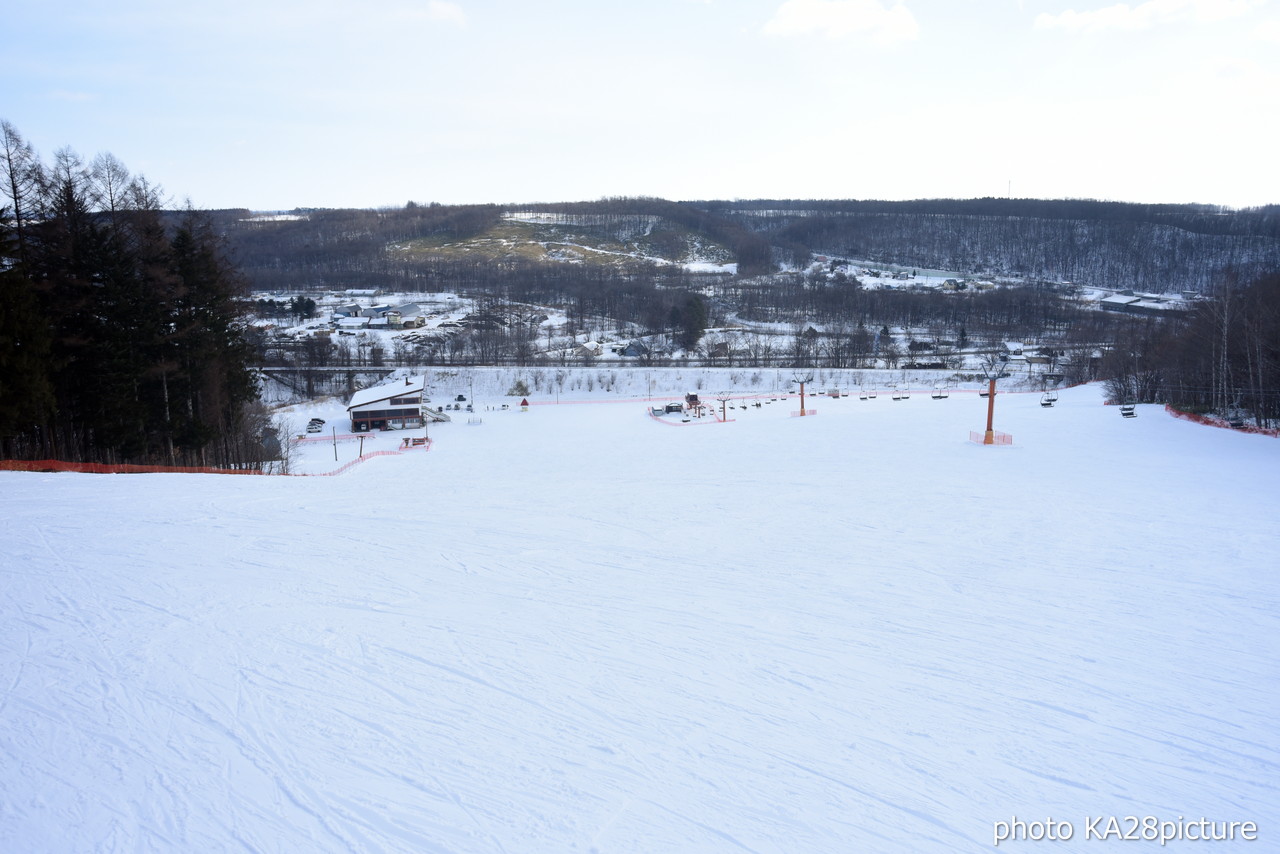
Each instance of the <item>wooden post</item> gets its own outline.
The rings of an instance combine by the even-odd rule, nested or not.
[[[994,404],[996,393],[996,378],[992,376],[989,380],[988,403],[988,410],[986,428],[984,439],[984,444],[990,445],[994,443],[993,418],[994,408]]]

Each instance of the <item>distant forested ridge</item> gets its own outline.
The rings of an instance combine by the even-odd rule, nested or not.
[[[499,225],[505,215],[529,210],[563,218],[581,230],[617,238],[632,233],[639,222],[651,231],[650,253],[676,260],[689,237],[726,249],[742,277],[804,267],[819,255],[985,276],[1004,276],[1153,292],[1208,292],[1228,273],[1248,280],[1280,267],[1280,206],[1235,210],[1205,205],[1146,205],[1103,201],[999,199],[887,201],[771,200],[676,202],[651,198],[616,198],[589,202],[458,206],[408,204],[403,208],[375,210],[305,210],[289,221],[258,218],[245,209],[213,213],[239,264],[257,289],[276,290],[374,286],[412,290],[498,288],[544,264],[513,254],[498,264],[469,260],[457,252],[398,253],[396,247],[414,240],[434,238],[440,244],[479,237]],[[636,259],[622,275],[632,280],[675,275]],[[559,271],[531,275],[574,276],[558,263]]]
[[[907,202],[770,200],[702,203],[709,212],[758,232],[792,262],[820,254],[965,273],[1081,283],[1099,287],[1156,292],[1209,291],[1227,270],[1248,279],[1277,268],[1280,258],[1280,205],[1239,211],[1204,205],[1150,205],[1084,200],[985,199],[905,201]]]

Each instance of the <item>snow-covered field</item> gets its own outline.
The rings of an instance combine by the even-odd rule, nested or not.
[[[1004,841],[998,850],[1156,850],[1160,844],[1085,837],[1111,818],[1257,823],[1257,841],[1171,843],[1165,850],[1280,850],[1280,536],[1276,524],[1280,442],[1177,421],[1153,406],[1126,420],[1086,386],[1042,409],[1038,394],[1000,396],[995,426],[1015,437],[1012,448],[979,447],[966,440],[984,425],[986,403],[971,392],[942,399],[816,399],[817,417],[794,418],[795,399],[732,411],[732,423],[650,419],[646,401],[580,391],[574,404],[535,394],[528,413],[497,397],[431,431],[432,449],[374,458],[335,478],[0,473],[0,579],[0,851],[507,852],[953,852],[993,850],[996,822],[1071,822],[1072,842]],[[299,471],[334,469],[333,443],[311,442],[299,450]]]

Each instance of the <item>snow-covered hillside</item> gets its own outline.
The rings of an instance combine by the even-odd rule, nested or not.
[[[371,459],[334,478],[0,473],[0,567],[0,851],[508,852],[951,852],[992,850],[996,822],[1071,821],[1071,843],[1002,842],[998,850],[1111,850],[1085,835],[1095,817],[1256,822],[1256,843],[1171,843],[1165,850],[1275,850],[1280,829],[1280,599],[1276,440],[1195,426],[1147,406],[1127,420],[1087,386],[1042,409],[1038,394],[1000,396],[995,427],[1014,435],[1013,447],[977,447],[966,440],[985,423],[986,403],[971,392],[942,399],[817,399],[817,417],[793,418],[794,398],[729,411],[734,421],[651,419],[646,400],[578,389],[574,404],[532,394],[529,412],[490,392],[473,415],[431,427],[432,448]],[[299,471],[336,469],[335,445],[316,441],[299,450]],[[311,410],[342,430],[339,403]],[[396,447],[398,434],[380,434],[365,445]]]

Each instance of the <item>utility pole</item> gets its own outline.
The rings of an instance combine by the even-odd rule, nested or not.
[[[801,417],[806,416],[805,401],[805,384],[812,382],[814,374],[810,371],[809,373],[803,375],[798,373],[793,376],[793,382],[798,383],[800,387],[800,401],[801,405],[800,412]]]
[[[727,421],[726,408],[726,403],[730,398],[730,394],[725,391],[720,391],[715,398],[721,402],[722,414],[722,422]]]
[[[993,425],[994,406],[996,394],[996,383],[999,376],[1003,371],[1007,361],[1007,356],[999,356],[993,353],[983,359],[982,364],[982,370],[988,381],[988,406],[986,426],[983,444],[990,445],[995,444]]]

